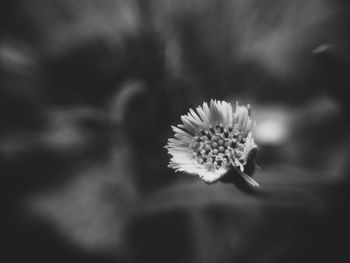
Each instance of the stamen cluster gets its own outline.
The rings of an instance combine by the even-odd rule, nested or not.
[[[242,166],[245,164],[243,160],[240,160],[243,154],[244,146],[244,139],[241,135],[237,127],[227,126],[229,127],[225,127],[221,124],[214,127],[212,126],[207,130],[200,130],[193,138],[193,142],[189,145],[193,151],[193,156],[195,160],[198,164],[204,165],[208,170],[213,171],[220,169],[222,167],[226,167],[230,165],[238,166]]]

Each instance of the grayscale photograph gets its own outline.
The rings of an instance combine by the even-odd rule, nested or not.
[[[0,263],[302,263],[327,263],[350,262],[350,77],[350,1],[341,0],[10,0],[1,0],[0,6],[0,193],[2,206]]]

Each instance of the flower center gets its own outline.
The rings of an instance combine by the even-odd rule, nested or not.
[[[190,147],[193,151],[193,158],[200,164],[207,168],[208,170],[213,171],[217,170],[222,167],[226,167],[232,164],[235,167],[243,165],[243,164],[240,160],[243,154],[244,146],[244,138],[236,127],[225,127],[221,124],[214,127],[210,126],[210,128],[206,130],[201,130],[194,136]]]

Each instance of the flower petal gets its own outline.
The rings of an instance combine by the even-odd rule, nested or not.
[[[252,178],[246,174],[242,172],[239,172],[239,173],[245,181],[251,185],[251,186],[256,187],[260,187],[260,185]]]

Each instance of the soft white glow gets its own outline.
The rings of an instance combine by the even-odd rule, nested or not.
[[[272,120],[261,121],[263,122],[257,124],[254,134],[257,141],[264,144],[278,144],[284,142],[287,138],[287,129],[285,123],[282,119],[270,119]]]
[[[288,139],[290,135],[291,127],[294,118],[295,112],[280,106],[256,106],[257,109],[253,117],[256,121],[256,125],[254,131],[254,136],[258,145],[268,144],[271,145],[275,145],[285,143]]]

